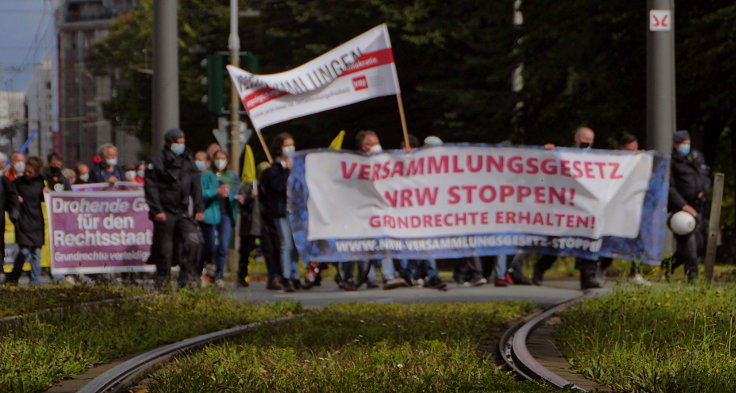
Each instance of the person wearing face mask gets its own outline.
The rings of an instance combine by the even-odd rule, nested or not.
[[[575,266],[580,272],[580,285],[582,290],[602,287],[605,279],[605,270],[611,263],[611,258],[604,258],[593,260],[577,257],[575,260]],[[592,148],[595,138],[595,133],[591,128],[584,126],[577,128],[574,134],[574,147],[586,151]],[[543,278],[544,272],[549,269],[556,260],[558,256],[550,255],[544,255],[535,263],[533,272],[532,281],[533,285],[541,285]],[[555,144],[547,144],[543,146],[547,150],[555,150]]]
[[[209,254],[214,257],[216,268],[214,280],[215,286],[219,288],[224,287],[224,273],[231,237],[238,213],[238,203],[236,199],[239,189],[239,180],[235,172],[229,169],[229,156],[225,151],[219,150],[214,155],[213,165],[201,175],[202,192],[205,206],[204,217],[204,231],[205,245]]]
[[[31,267],[30,275],[32,285],[39,284],[41,272],[40,260],[42,247],[44,243],[44,222],[41,204],[44,199],[44,192],[50,191],[45,185],[45,180],[43,176],[43,161],[38,157],[30,157],[26,163],[24,175],[17,178],[14,182],[17,191],[18,211],[18,218],[14,221],[16,241],[19,247],[19,252],[16,257],[12,272],[6,275],[4,283],[16,284],[21,274],[24,263],[30,259]]]
[[[184,134],[179,128],[167,130],[164,137],[165,147],[146,162],[146,167],[144,188],[146,201],[149,207],[149,218],[153,221],[154,229],[151,253],[148,263],[156,265],[154,284],[157,289],[164,287],[169,281],[172,264],[180,264],[179,287],[193,285],[203,243],[199,227],[195,221],[202,221],[204,209],[199,172],[196,168],[190,151],[186,150]],[[193,213],[194,221],[191,216],[190,209]]]
[[[122,168],[118,163],[118,150],[113,144],[105,144],[99,149],[100,162],[91,165],[91,183],[102,183],[107,182],[113,184],[124,179],[124,172]]]
[[[76,178],[74,184],[89,184],[91,179],[90,170],[89,166],[83,163],[78,163],[75,168]]]
[[[378,265],[379,261],[375,260],[373,261],[358,261],[358,276],[357,283],[354,277],[354,273],[356,261],[349,261],[340,263],[340,277],[336,278],[340,287],[346,291],[356,291],[364,282],[369,289],[379,287],[375,282],[375,273],[371,268],[372,265]],[[357,133],[355,137],[355,143],[358,150],[362,153],[369,155],[374,155],[381,154],[383,150],[376,132],[372,130],[362,130]],[[385,258],[380,261],[383,281],[383,288],[388,290],[408,285],[406,281],[396,276],[393,260],[389,258]]]
[[[140,184],[144,184],[145,172],[145,162],[141,162],[135,167],[136,173],[135,181]]]
[[[11,181],[15,181],[17,177],[22,177],[25,171],[26,159],[24,153],[17,151],[12,153],[11,158],[11,165],[10,169],[5,172],[5,176]]]
[[[17,221],[18,211],[18,203],[17,192],[14,184],[6,175],[0,175],[0,234],[5,234],[6,222],[5,213],[7,213],[12,222]],[[5,255],[5,236],[0,236],[0,255]],[[7,156],[5,156],[5,160],[7,160]]]
[[[133,183],[137,183],[137,173],[136,168],[134,165],[130,164],[125,164],[124,166],[123,164],[124,181],[127,182]]]
[[[270,147],[271,153],[274,158],[274,162],[262,175],[261,188],[264,194],[265,206],[268,215],[274,222],[279,241],[280,257],[282,272],[282,285],[285,291],[290,292],[302,288],[298,270],[298,255],[293,238],[287,211],[287,183],[291,168],[292,160],[290,156],[295,150],[294,138],[289,133],[281,133],[274,138]]]
[[[62,174],[63,164],[63,160],[60,154],[56,152],[53,152],[47,156],[48,168],[43,172],[47,182],[47,187],[56,192],[67,191],[71,191],[71,182]]]
[[[196,169],[197,168],[202,174],[210,168],[212,163],[210,157],[206,151],[197,151],[194,156]]]
[[[662,262],[667,276],[679,265],[684,265],[688,282],[696,279],[698,275],[698,250],[704,247],[706,237],[704,231],[709,227],[704,212],[707,205],[706,195],[710,187],[710,168],[706,165],[702,154],[698,151],[691,148],[691,142],[689,132],[685,130],[679,130],[673,134],[673,148],[670,165],[670,185],[668,199],[668,211],[673,212],[684,211],[696,218],[696,229],[688,235],[675,235],[677,245],[673,263]]]

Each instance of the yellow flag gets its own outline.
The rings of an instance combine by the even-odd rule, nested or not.
[[[246,144],[245,146],[245,150],[241,180],[242,183],[246,183],[253,182],[256,178],[256,171],[254,155],[250,145]]]
[[[343,139],[344,141],[345,130],[341,130],[338,134],[333,140],[328,147],[330,149],[338,150],[342,149]]]

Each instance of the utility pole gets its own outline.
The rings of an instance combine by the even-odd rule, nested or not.
[[[154,152],[161,150],[164,144],[163,137],[167,129],[179,127],[179,81],[178,58],[177,25],[177,0],[155,0],[154,4],[153,39],[154,43],[153,52],[153,114],[152,147]]]
[[[647,44],[647,140],[648,148],[653,149],[663,154],[670,155],[672,148],[672,136],[676,128],[675,65],[675,47],[674,38],[675,32],[674,19],[675,15],[674,0],[647,0],[648,19]]]
[[[239,122],[240,99],[235,84],[231,82],[231,100],[230,143],[230,168],[239,174],[239,167],[240,161],[239,157],[240,147],[240,120]],[[230,51],[230,64],[239,67],[239,59],[240,43],[238,29],[238,0],[230,0],[230,33],[228,43],[228,48]]]

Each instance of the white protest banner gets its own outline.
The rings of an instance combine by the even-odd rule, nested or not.
[[[277,123],[378,97],[399,94],[400,90],[390,41],[386,25],[382,24],[297,68],[281,73],[266,75],[256,75],[233,66],[227,66],[231,78],[237,89],[242,102],[253,124],[257,131]]]
[[[324,151],[296,153],[289,191],[292,223],[298,245],[310,260],[337,260],[346,256],[367,258],[385,255],[407,258],[425,257],[437,250],[442,257],[511,253],[530,246],[537,252],[582,256],[594,259],[601,255],[653,260],[661,245],[656,228],[662,228],[666,202],[666,159],[651,152],[622,153],[618,151],[563,149],[548,151],[539,148],[471,146],[445,146],[423,149],[406,154],[394,152],[371,156],[352,153]]]

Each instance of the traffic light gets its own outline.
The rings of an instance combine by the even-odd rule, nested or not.
[[[230,79],[225,67],[229,64],[230,53],[226,51],[219,51],[209,55],[202,65],[207,67],[207,72],[206,82],[207,88],[207,96],[202,101],[207,104],[209,110],[215,114],[222,115],[230,113],[230,108],[226,108],[226,104],[230,103],[230,93],[229,89],[230,83]],[[240,52],[240,67],[254,73],[259,73],[258,57],[249,52]]]

